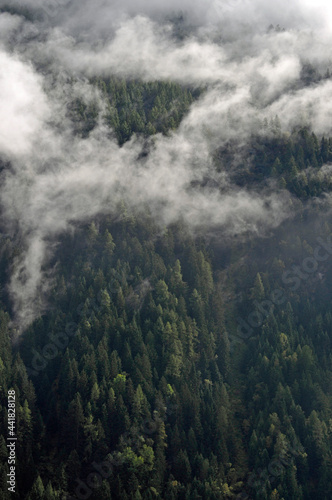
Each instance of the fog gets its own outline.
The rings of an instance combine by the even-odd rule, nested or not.
[[[296,203],[289,194],[272,185],[259,191],[234,185],[227,169],[217,173],[213,163],[213,154],[216,149],[232,140],[242,146],[248,143],[253,133],[268,134],[262,123],[278,115],[284,132],[290,131],[294,126],[311,125],[318,134],[332,134],[332,80],[324,79],[305,87],[300,76],[306,61],[323,74],[332,65],[328,55],[331,38],[329,17],[324,10],[313,9],[308,2],[279,2],[271,6],[261,2],[169,2],[165,5],[152,2],[93,2],[25,0],[12,2],[10,12],[0,13],[0,153],[3,160],[10,162],[10,168],[3,170],[0,195],[3,215],[3,227],[23,248],[13,264],[9,290],[13,304],[16,328],[22,332],[47,305],[47,290],[52,285],[51,272],[43,273],[59,236],[75,224],[101,214],[114,213],[119,200],[124,200],[135,212],[148,205],[162,226],[183,218],[193,232],[219,227],[227,237],[249,233],[263,235],[294,215]],[[121,147],[103,120],[104,98],[88,80],[94,76],[115,76],[132,79],[173,81],[206,89],[192,106],[177,130],[166,137],[159,134],[149,141],[147,157],[139,159],[142,149],[147,147],[145,139],[135,136]],[[85,102],[96,101],[101,111],[98,126],[85,138],[78,137],[67,113],[68,104],[76,97],[82,97]],[[206,177],[213,178],[215,187],[195,188]],[[282,28],[267,30],[271,23]]]

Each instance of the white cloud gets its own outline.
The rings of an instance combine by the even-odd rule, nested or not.
[[[32,23],[7,14],[0,16],[2,47],[0,51],[0,154],[11,160],[11,169],[4,171],[0,193],[4,219],[9,231],[18,232],[25,251],[16,259],[10,285],[17,319],[22,329],[41,311],[42,304],[38,298],[43,297],[49,281],[43,279],[42,267],[47,261],[52,243],[75,222],[115,210],[117,202],[123,197],[137,211],[146,202],[162,223],[166,224],[182,216],[194,231],[219,226],[229,236],[249,232],[260,233],[277,226],[291,213],[286,193],[240,189],[233,185],[227,170],[217,174],[213,168],[212,154],[218,147],[233,139],[244,146],[252,134],[260,131],[262,120],[278,114],[285,129],[300,123],[311,123],[319,134],[331,131],[332,82],[328,80],[304,89],[300,81],[302,63],[308,59],[324,71],[330,64],[328,48],[332,38],[317,16],[309,17],[308,10],[299,9],[300,3],[281,2],[271,6],[260,1],[208,2],[182,2],[181,9],[190,11],[192,20],[198,27],[179,40],[169,24],[159,23],[158,18],[180,7],[175,1],[161,6],[148,1],[119,3],[102,0],[98,2],[57,2],[51,16],[44,8],[44,20]],[[137,161],[143,142],[136,137],[120,148],[101,122],[87,140],[75,136],[66,114],[67,101],[78,95],[88,101],[96,99],[103,106],[102,97],[83,79],[77,83],[70,82],[70,76],[98,74],[150,80],[171,80],[194,86],[207,85],[205,93],[192,107],[176,132],[167,137],[156,136],[147,158]],[[211,176],[219,187],[193,188],[194,183]],[[285,32],[265,32],[270,21],[293,28]],[[16,5],[37,6],[34,2],[24,0]],[[22,30],[17,32],[18,23],[23,23]]]
[[[22,62],[17,58],[10,55],[0,49],[0,65],[1,69],[0,78],[0,152],[11,157],[21,156],[31,152],[32,142],[39,133],[49,112],[47,104],[47,100],[42,90],[41,85],[42,79],[32,69],[28,64]]]

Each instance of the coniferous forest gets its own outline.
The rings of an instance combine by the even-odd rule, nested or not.
[[[332,83],[327,60],[302,60],[292,85],[273,61],[272,83],[263,83],[248,70],[252,85],[250,98],[241,108],[223,105],[237,95],[229,69],[235,60],[235,73],[247,70],[248,58],[256,59],[253,47],[243,59],[230,48],[226,84],[212,83],[209,75],[196,79],[197,63],[193,63],[194,77],[176,77],[174,68],[167,73],[155,62],[152,69],[135,69],[119,71],[122,51],[115,71],[111,66],[117,44],[107,53],[84,54],[86,39],[70,25],[72,39],[62,48],[61,57],[77,42],[70,68],[57,75],[59,33],[51,25],[67,26],[60,14],[66,8],[71,16],[71,2],[42,9],[14,2],[10,7],[1,3],[0,26],[4,26],[0,55],[7,77],[21,78],[22,94],[28,93],[37,73],[32,103],[22,96],[23,116],[33,116],[25,129],[11,108],[5,106],[8,88],[0,83],[4,139],[0,139],[1,172],[0,307],[0,499],[45,500],[217,500],[228,499],[281,500],[331,500],[332,491],[332,128],[324,116]],[[196,39],[183,14],[167,18],[169,29],[160,36],[160,44],[172,48],[173,59],[190,44],[182,71],[189,72],[193,51],[205,48],[205,35]],[[10,469],[8,437],[10,426],[8,394],[15,394],[14,469]],[[266,27],[261,37],[283,47],[283,37],[293,36],[292,28]],[[298,95],[308,100],[305,116],[295,116],[292,98],[300,107]],[[224,43],[234,47],[234,35],[225,34],[225,40],[214,40],[209,51]],[[274,94],[276,78],[286,79],[280,94]],[[38,130],[38,106],[48,108]],[[131,25],[129,21],[120,30],[126,42]],[[10,64],[8,53],[15,40],[17,53]],[[82,73],[74,73],[75,59],[82,61]],[[22,66],[28,53],[32,62],[23,73]],[[15,476],[15,490],[8,489],[10,474]],[[110,58],[108,73],[101,67],[106,56]],[[290,97],[286,107],[274,104]],[[81,21],[89,39],[86,16]],[[140,17],[134,29],[139,30],[144,18]],[[242,114],[251,116],[245,124]]]

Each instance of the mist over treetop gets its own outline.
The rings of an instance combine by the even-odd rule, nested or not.
[[[21,318],[33,318],[36,313],[34,303],[42,285],[42,269],[51,254],[50,241],[54,241],[77,221],[84,221],[96,215],[113,213],[119,201],[123,200],[136,211],[148,203],[161,225],[184,219],[193,231],[221,227],[226,235],[255,233],[262,235],[294,215],[293,193],[272,178],[257,185],[262,179],[251,181],[252,145],[260,136],[268,141],[306,126],[320,136],[331,134],[332,81],[329,74],[330,62],[328,49],[331,35],[322,16],[297,3],[284,2],[266,8],[261,2],[200,2],[164,5],[147,2],[26,2],[1,3],[0,54],[3,70],[0,80],[1,156],[11,167],[3,170],[1,197],[5,229],[24,242],[22,251],[13,264],[10,288],[16,310]],[[222,156],[225,150],[233,153]]]

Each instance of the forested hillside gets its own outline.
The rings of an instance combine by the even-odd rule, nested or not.
[[[280,1],[272,5],[258,1],[187,0],[162,2],[121,0],[0,0],[0,500],[332,500],[332,79],[331,75],[332,9],[326,2]]]
[[[262,126],[273,131],[265,137],[252,137],[248,168],[232,172],[237,182],[258,187],[270,182],[293,193],[295,216],[267,236],[233,240],[192,235],[183,221],[161,229],[147,206],[136,214],[122,202],[115,216],[99,217],[77,226],[73,234],[63,236],[52,259],[57,264],[49,297],[50,307],[12,347],[10,340],[11,303],[2,294],[1,345],[2,429],[6,429],[6,393],[12,387],[17,393],[18,479],[16,498],[45,500],[70,498],[113,499],[213,499],[240,498],[267,499],[329,499],[332,495],[331,471],[332,421],[331,414],[332,360],[331,351],[332,313],[332,233],[326,205],[314,202],[317,196],[331,191],[332,139],[318,137],[306,128],[287,136],[281,132],[277,119]],[[148,85],[112,81],[98,83],[110,101],[108,118],[121,144],[134,133],[148,134],[173,129],[193,98],[191,92],[176,85],[156,83]],[[10,263],[22,250],[3,235],[1,242],[1,274],[4,287]],[[6,489],[6,431],[1,438],[1,488],[4,500],[13,496]],[[92,127],[93,111],[76,106],[82,133],[87,134]],[[215,154],[215,170],[221,170],[225,150]],[[231,166],[234,146],[229,144],[227,158]]]
[[[106,99],[107,105],[105,112],[105,119],[109,126],[115,133],[120,145],[132,137],[134,133],[149,136],[159,132],[166,133],[170,130],[175,130],[179,125],[184,115],[188,110],[195,97],[199,97],[200,89],[186,89],[175,83],[151,82],[145,83],[138,81],[128,81],[112,78],[107,81],[96,79],[93,83],[99,88]],[[96,126],[96,120],[100,111],[97,104],[92,102],[89,106],[78,99],[70,106],[72,118],[78,125],[78,130],[84,137]]]

